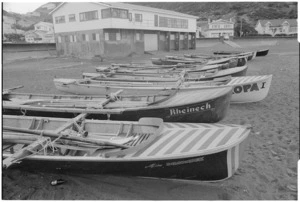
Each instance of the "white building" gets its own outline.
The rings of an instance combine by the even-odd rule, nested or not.
[[[259,34],[268,34],[274,36],[280,34],[284,34],[288,35],[293,34],[297,34],[298,25],[297,24],[297,20],[295,19],[277,19],[273,20],[258,20],[257,25],[256,23],[255,29],[258,33]]]
[[[60,54],[67,55],[71,54],[81,56],[107,55],[124,56],[133,53],[142,53],[146,51],[166,50],[195,49],[196,17],[172,11],[153,8],[131,4],[114,2],[114,3],[107,2],[103,3],[92,2],[68,3],[61,4],[51,12],[53,18],[57,50]]]
[[[203,23],[203,22],[198,23],[198,29],[202,36],[203,36],[206,38],[218,38],[221,36],[227,37],[232,36],[234,36],[234,23],[232,19],[228,20],[221,19],[212,21],[209,18],[207,23]]]
[[[34,30],[30,30],[26,32],[25,33],[25,41],[29,43],[53,43],[55,42],[54,35],[54,28],[52,23],[44,22],[39,22],[35,24],[34,25]]]

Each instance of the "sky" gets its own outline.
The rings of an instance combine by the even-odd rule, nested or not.
[[[33,11],[40,6],[48,2],[46,2],[40,1],[42,2],[30,2],[26,3],[16,2],[3,2],[3,9],[9,12],[13,12],[17,13],[26,14],[27,12],[31,12]]]

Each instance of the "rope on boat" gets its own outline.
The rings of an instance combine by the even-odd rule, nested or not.
[[[112,101],[116,101],[120,100],[119,96],[114,93],[111,93],[105,97],[107,97],[107,99],[110,99]]]
[[[38,154],[42,151],[43,151],[44,155],[47,155],[47,148],[51,148],[52,149],[52,153],[56,152],[57,151],[59,150],[53,145],[53,142],[52,142],[50,137],[48,137],[47,136],[46,141],[44,144],[41,138],[39,139],[39,143],[42,147],[41,149],[37,151],[30,149],[25,149],[31,153],[30,155],[27,155],[17,160],[20,161],[21,161],[21,160],[33,155]],[[45,138],[44,136],[43,138]]]

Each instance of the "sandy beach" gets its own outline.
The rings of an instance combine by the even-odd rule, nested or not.
[[[50,173],[39,171],[30,171],[25,168],[6,169],[2,171],[2,199],[9,200],[138,200],[297,200],[297,163],[299,156],[299,45],[297,39],[274,39],[267,41],[251,39],[236,41],[245,50],[257,50],[265,48],[269,48],[269,55],[262,57],[258,57],[248,63],[247,75],[273,75],[272,83],[268,96],[262,101],[256,103],[240,104],[232,104],[226,117],[220,123],[249,124],[253,126],[245,153],[237,173],[229,179],[219,182],[211,183],[155,179],[149,179],[138,177],[65,173],[58,171],[54,173]],[[102,62],[98,59],[83,59],[64,57],[35,58],[18,60],[5,60],[5,54],[3,58],[2,83],[4,89],[21,85],[25,86],[15,92],[33,93],[64,94],[55,89],[52,78],[81,78],[82,72],[95,72],[95,67],[113,62],[144,62],[150,64],[150,57],[162,57],[166,55],[181,55],[185,53],[210,53],[214,50],[234,50],[234,48],[220,42],[207,43],[199,41],[196,50],[173,52],[157,52],[139,55],[135,54],[127,58],[117,59],[106,59]],[[60,178],[66,180],[64,184],[57,186],[51,186],[50,181]]]

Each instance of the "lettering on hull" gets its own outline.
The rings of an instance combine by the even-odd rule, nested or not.
[[[259,91],[261,89],[265,88],[265,83],[267,82],[262,82],[260,86],[258,83],[248,84],[241,86],[235,86],[233,90],[233,94],[245,93],[255,91]]]
[[[193,159],[182,161],[178,161],[166,163],[166,166],[176,166],[180,165],[193,163],[198,162],[204,161],[204,157],[201,157]]]
[[[207,103],[202,103],[197,105],[184,107],[173,108],[169,108],[169,116],[176,116],[188,114],[197,113],[203,111],[211,110],[214,109],[213,103],[205,102]]]

